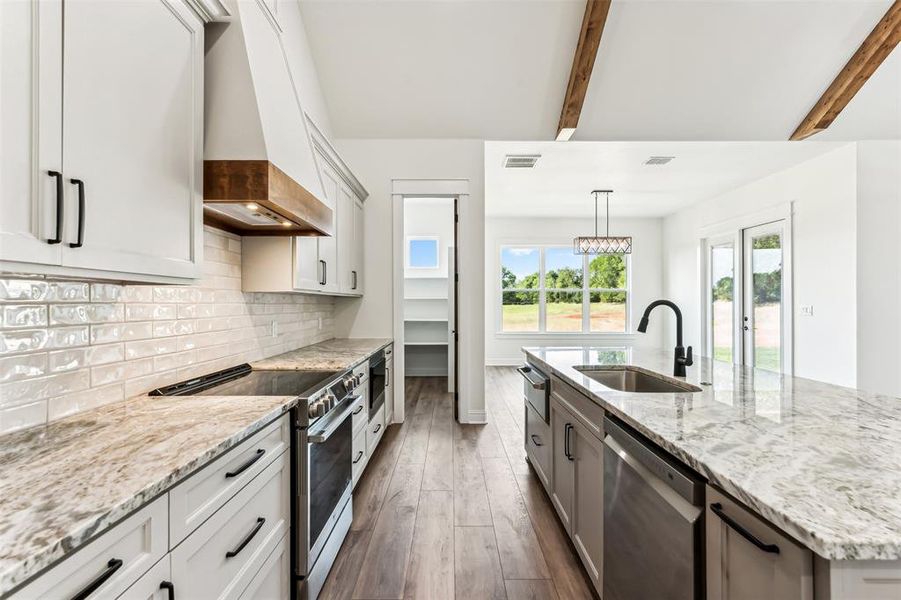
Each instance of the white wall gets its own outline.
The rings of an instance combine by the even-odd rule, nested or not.
[[[499,308],[501,296],[499,279],[500,269],[499,246],[514,244],[552,244],[571,245],[573,237],[592,230],[591,219],[569,218],[548,219],[533,218],[491,217],[485,220],[485,288],[487,292],[485,311],[485,334],[486,362],[490,365],[514,365],[523,362],[521,347],[529,345],[562,345],[576,343],[622,344],[659,347],[673,344],[663,343],[663,327],[652,327],[648,334],[633,333],[644,307],[662,294],[661,219],[616,219],[615,224],[616,232],[633,237],[633,252],[631,256],[630,308],[631,334],[546,334],[500,333]]]
[[[335,146],[370,193],[365,203],[365,294],[363,300],[340,300],[336,305],[335,323],[336,335],[355,337],[393,337],[392,284],[393,271],[391,190],[393,179],[468,179],[470,196],[459,204],[458,257],[459,274],[459,337],[461,420],[484,418],[484,142],[480,140],[423,140],[345,139],[335,141]],[[462,413],[468,408],[469,416]]]
[[[857,347],[856,239],[856,149],[853,143],[831,152],[688,208],[666,218],[663,227],[663,266],[665,295],[681,306],[687,307],[685,318],[686,343],[700,348],[702,329],[700,321],[701,294],[699,245],[702,228],[737,220],[767,208],[793,203],[794,341],[794,375],[853,387],[856,381]],[[814,305],[814,316],[801,316],[797,309],[801,305]]]
[[[857,384],[861,389],[901,396],[901,141],[868,141],[857,143],[857,282],[858,304],[857,335]]]

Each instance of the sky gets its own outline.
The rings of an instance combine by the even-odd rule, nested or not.
[[[423,240],[411,239],[409,242],[409,266],[416,268],[436,268],[438,265],[438,253],[437,240],[432,239],[428,240]]]
[[[519,279],[532,273],[537,273],[539,269],[539,250],[535,248],[504,247],[501,251],[501,264],[514,273]],[[581,271],[583,259],[581,255],[575,255],[571,247],[565,246],[563,247],[550,247],[545,250],[546,271],[551,271],[567,266]]]

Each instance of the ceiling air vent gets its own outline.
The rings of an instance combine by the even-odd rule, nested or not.
[[[671,161],[676,157],[670,156],[652,156],[643,163],[646,165],[665,165]]]
[[[533,168],[537,162],[541,155],[505,155],[504,167],[517,169],[520,168]]]

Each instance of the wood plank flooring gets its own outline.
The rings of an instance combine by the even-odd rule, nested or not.
[[[513,368],[489,367],[486,372],[486,404],[488,425],[462,425],[454,422],[452,399],[442,378],[408,378],[406,384],[406,422],[389,427],[354,492],[353,523],[319,598],[328,599],[426,599],[542,599],[561,600],[594,598],[592,587],[539,481],[524,459],[524,415],[519,376]]]

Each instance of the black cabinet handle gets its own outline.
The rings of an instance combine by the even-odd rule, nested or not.
[[[122,567],[123,563],[122,559],[113,558],[108,561],[106,569],[99,575],[75,595],[71,600],[85,600],[106,582],[118,569]]]
[[[363,409],[363,405],[361,405],[355,410],[354,410],[352,414],[355,415],[360,413]]]
[[[225,475],[226,478],[230,478],[235,477],[239,475],[255,463],[262,458],[265,453],[265,449],[259,448],[261,449],[257,449],[256,454],[243,464],[236,470],[227,472]]]
[[[564,428],[564,454],[570,461],[574,461],[574,458],[571,453],[570,448],[571,430],[572,432],[573,427],[571,424],[567,423]]]
[[[350,289],[356,290],[357,288],[357,272],[353,270],[351,271],[352,277],[352,288]]]
[[[85,221],[85,192],[84,183],[81,179],[70,179],[70,183],[75,184],[78,189],[78,229],[77,242],[73,243],[69,243],[69,247],[74,248],[79,248],[83,246]]]
[[[711,510],[728,526],[734,530],[759,549],[767,553],[780,554],[779,546],[773,544],[768,544],[762,541],[740,524],[727,515],[724,511],[721,503],[712,503],[710,506]]]
[[[531,434],[531,439],[533,443],[536,447],[540,447],[544,445],[540,441],[540,437],[535,434]]]
[[[256,524],[249,534],[245,537],[235,549],[227,552],[226,554],[226,558],[231,558],[237,556],[254,537],[258,533],[265,523],[266,519],[260,516],[257,520]]]
[[[59,244],[62,240],[62,234],[64,207],[63,177],[61,172],[51,170],[47,173],[56,179],[56,230],[55,237],[46,240],[48,244]]]
[[[175,596],[174,585],[171,581],[164,581],[160,583],[159,588],[167,591],[168,597],[169,600],[175,600]]]
[[[364,451],[358,451],[358,453],[357,457],[353,460],[353,464],[357,464],[362,458],[364,453],[362,452]]]
[[[383,387],[387,388],[389,387],[390,369],[391,368],[387,367],[385,369],[385,386]]]
[[[320,285],[326,285],[327,281],[327,261],[320,259],[319,262],[322,268],[321,274]]]
[[[382,424],[378,424],[378,426],[373,430],[373,434],[374,434],[379,432],[382,426]]]

